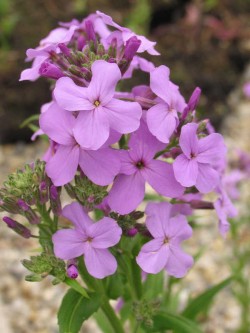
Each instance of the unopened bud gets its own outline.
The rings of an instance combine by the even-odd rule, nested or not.
[[[50,202],[53,213],[58,216],[61,215],[62,211],[60,196],[60,194],[56,186],[52,185],[50,188],[49,195],[50,193]]]
[[[67,262],[67,273],[68,277],[72,279],[76,279],[77,278],[79,273],[78,274],[77,261],[76,259],[72,259]]]
[[[31,231],[27,228],[18,222],[6,216],[2,218],[4,219],[3,220],[7,225],[8,227],[18,234],[25,238],[30,238],[31,236]]]
[[[81,35],[80,35],[77,40],[77,49],[80,51],[82,51],[83,48],[86,44],[85,38]]]
[[[139,231],[135,228],[132,228],[127,231],[127,236],[132,237],[134,237],[138,232]]]
[[[189,203],[191,207],[191,208],[196,209],[212,209],[214,208],[213,203],[206,201],[197,200],[193,200],[189,202]]]
[[[64,76],[63,72],[58,67],[51,63],[47,61],[46,61],[40,66],[39,71],[39,73],[41,76],[56,80]]]
[[[135,36],[134,36],[127,40],[125,47],[124,54],[124,58],[128,61],[132,61],[133,58],[139,48],[141,44],[141,41]]]
[[[92,20],[86,20],[85,22],[85,26],[87,37],[87,38],[89,41],[93,40],[91,41],[96,42],[96,37],[93,24],[91,21]]]
[[[48,190],[47,185],[45,181],[42,181],[39,186],[39,192],[40,202],[41,204],[45,204],[48,200]]]
[[[24,211],[28,211],[30,208],[30,206],[26,204],[24,200],[20,199],[17,201],[18,206]]]
[[[71,56],[71,52],[69,48],[63,43],[59,43],[58,46],[63,54],[67,57],[70,57]]]

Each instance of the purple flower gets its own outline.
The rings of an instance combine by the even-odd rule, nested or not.
[[[216,133],[211,134],[204,138],[198,139],[197,134],[198,124],[194,123],[190,123],[182,127],[179,143],[183,153],[176,158],[173,165],[175,177],[179,183],[186,187],[195,186],[202,193],[207,193],[214,189],[219,180],[219,173],[212,167],[225,157],[226,149],[223,138],[220,134]]]
[[[122,232],[121,228],[118,225],[115,220],[105,217],[97,222],[93,222],[86,213],[81,205],[76,202],[66,206],[63,210],[63,216],[71,220],[74,225],[75,229],[65,229],[57,231],[52,238],[54,246],[54,251],[56,256],[64,260],[74,259],[84,254],[84,261],[89,274],[97,278],[101,279],[109,275],[111,275],[116,271],[117,265],[116,259],[114,257],[107,249],[115,245],[119,242]]]
[[[147,205],[146,212],[147,216],[146,225],[154,239],[145,244],[142,248],[136,260],[138,264],[145,272],[155,274],[159,273],[164,268],[167,270],[168,274],[179,278],[183,277],[187,272],[187,271],[193,264],[193,258],[182,250],[180,246],[181,242],[191,237],[192,233],[192,229],[183,215],[178,215],[173,217],[172,209],[172,205],[166,202],[160,203],[151,203]]]
[[[147,122],[150,132],[160,140],[161,142],[168,143],[171,136],[175,130],[179,122],[178,117],[178,112],[182,113],[186,106],[184,99],[181,95],[178,87],[169,80],[169,76],[170,72],[166,66],[160,66],[150,72],[150,87],[152,90],[160,99],[159,103],[149,109],[147,113]]]
[[[120,169],[120,161],[117,152],[113,149],[105,146],[100,149],[95,151],[82,149],[76,141],[74,134],[74,130],[77,120],[72,114],[62,109],[55,103],[53,103],[46,112],[42,113],[40,117],[40,126],[44,133],[48,135],[50,139],[59,144],[54,155],[47,160],[46,167],[46,172],[56,186],[61,186],[71,181],[74,177],[79,165],[88,178],[95,183],[102,186],[110,184],[118,173]]]
[[[214,206],[215,209],[219,219],[219,229],[220,233],[224,238],[230,227],[230,225],[228,221],[228,218],[232,218],[237,216],[237,211],[226,192],[220,185],[217,189],[217,191],[220,195],[220,197],[215,201]]]
[[[121,214],[126,214],[132,211],[142,202],[145,192],[145,183],[147,182],[160,194],[169,197],[178,197],[183,194],[183,188],[175,179],[172,165],[168,164],[167,162],[154,159],[154,155],[165,146],[154,137],[151,134],[148,130],[145,123],[142,121],[140,129],[136,132],[132,134],[129,144],[130,149],[127,151],[120,151],[120,156],[122,165],[121,168],[120,173],[115,180],[112,188],[108,196],[108,203],[112,210],[116,211]]]
[[[96,150],[102,146],[109,137],[110,129],[113,129],[120,133],[129,133],[135,131],[139,126],[142,111],[140,105],[135,102],[126,102],[114,98],[116,84],[121,78],[121,72],[116,64],[107,62],[102,60],[99,60],[94,62],[91,68],[93,76],[88,88],[78,86],[69,78],[61,78],[57,81],[54,93],[55,98],[58,104],[64,109],[70,111],[80,111],[74,129],[74,135],[76,140],[83,148]]]

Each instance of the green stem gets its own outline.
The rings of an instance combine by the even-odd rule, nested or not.
[[[103,311],[110,323],[114,331],[114,333],[125,333],[124,329],[123,328],[119,319],[115,313],[114,309],[111,306],[108,300],[105,300],[102,306],[101,307]]]

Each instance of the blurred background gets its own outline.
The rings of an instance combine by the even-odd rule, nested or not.
[[[179,85],[183,96],[187,99],[197,85],[203,90],[198,112],[205,118],[210,118],[214,126],[225,135],[229,150],[229,158],[235,159],[235,150],[240,149],[250,153],[250,98],[243,93],[243,85],[250,80],[250,0],[69,0],[0,0],[0,184],[4,181],[7,174],[42,155],[45,149],[42,142],[30,144],[30,137],[32,133],[29,128],[20,128],[20,124],[31,115],[39,113],[41,105],[50,100],[49,82],[42,78],[34,82],[18,81],[22,70],[30,66],[25,60],[26,49],[36,47],[41,39],[57,26],[58,21],[70,21],[73,17],[81,19],[90,13],[99,10],[111,15],[116,22],[146,36],[157,43],[156,49],[162,54],[158,57],[146,57],[157,65],[165,64],[170,68],[172,81]],[[192,245],[194,249],[207,248],[201,259],[183,282],[180,298],[185,302],[190,295],[194,295],[238,271],[238,279],[231,288],[226,289],[218,297],[210,312],[199,320],[203,325],[204,333],[250,333],[250,305],[249,260],[250,254],[249,207],[250,194],[249,184],[243,184],[241,202],[237,205],[240,212],[241,220],[233,226],[233,231],[225,243],[218,234],[215,216],[201,214],[199,223],[204,227],[197,230]],[[1,252],[0,269],[1,280],[0,287],[0,331],[6,333],[57,333],[56,311],[63,293],[63,286],[52,287],[49,281],[31,284],[24,281],[25,270],[20,263],[20,259],[27,258],[36,245],[21,239],[1,224],[0,229],[0,248]],[[147,82],[148,76],[135,73],[133,81],[128,80],[127,87]],[[84,327],[82,332],[99,332],[90,322]]]

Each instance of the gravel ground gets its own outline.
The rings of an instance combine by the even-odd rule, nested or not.
[[[33,240],[28,241],[17,236],[1,223],[0,228],[0,273],[1,277],[0,292],[0,331],[4,333],[58,333],[56,318],[56,313],[65,290],[64,285],[51,286],[50,280],[46,279],[40,283],[29,283],[24,281],[24,277],[27,272],[19,260],[29,257],[37,246]],[[196,229],[194,236],[187,244],[188,251],[195,254],[200,248],[205,247],[205,253],[183,281],[184,287],[180,294],[184,305],[189,295],[195,295],[230,275],[228,264],[228,258],[232,258],[230,239],[224,240],[218,235],[216,220],[215,214],[201,212],[197,218],[198,224],[204,227]],[[233,333],[239,324],[240,316],[240,310],[228,287],[217,298],[204,325],[204,333]],[[223,131],[231,151],[235,148],[247,149],[250,153],[249,125],[250,102],[244,101],[235,105],[235,112],[226,119]],[[4,180],[7,174],[21,167],[26,162],[30,162],[44,153],[44,145],[40,142],[28,145],[22,144],[0,146],[0,184]],[[91,320],[83,326],[82,332],[89,333],[98,333],[99,331]],[[243,188],[244,196],[244,202],[249,202],[250,196],[249,184],[244,184]],[[247,206],[242,203],[242,209]]]

